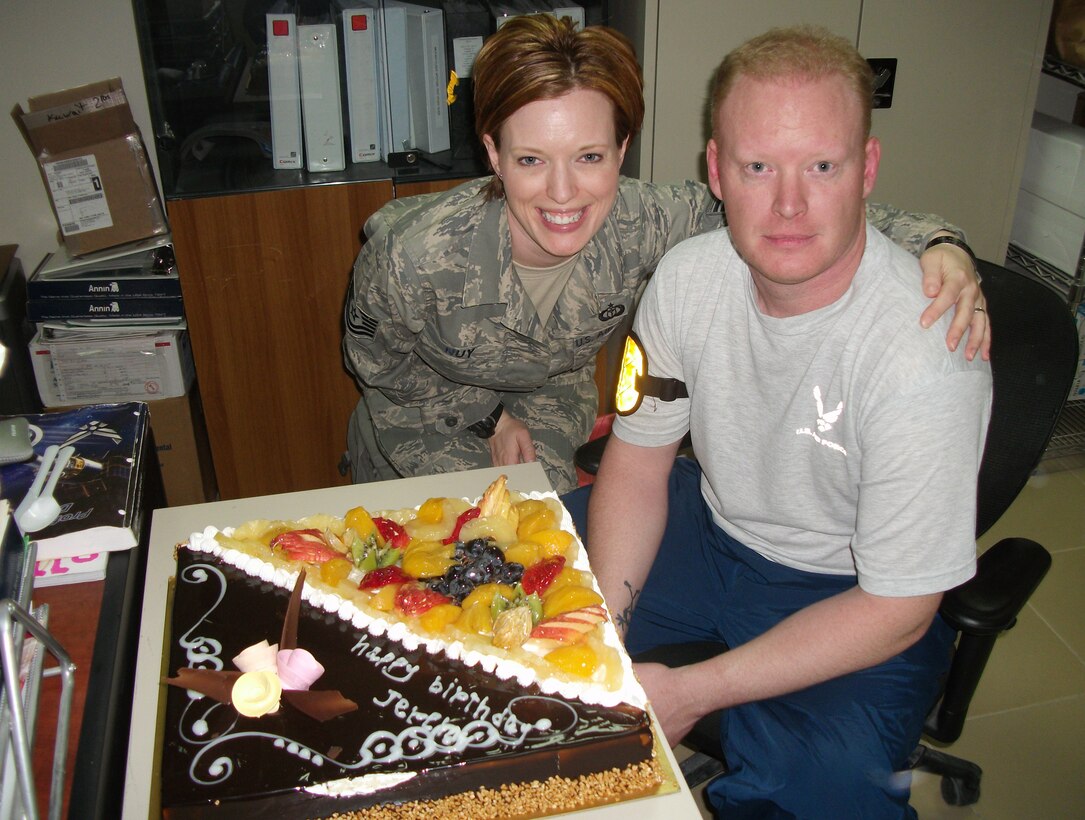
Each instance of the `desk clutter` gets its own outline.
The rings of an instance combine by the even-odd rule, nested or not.
[[[63,244],[47,254],[25,279],[14,246],[6,246],[2,291],[9,299],[0,299],[0,319],[5,319],[4,340],[11,357],[0,414],[23,414],[40,410],[63,411],[87,405],[136,401],[147,402],[169,505],[200,503],[218,496],[183,305],[180,283],[170,235],[166,234],[75,257]]]
[[[29,414],[20,418],[26,422],[31,452],[25,459],[0,466],[0,495],[13,509],[13,519],[20,532],[35,544],[37,560],[34,575],[35,586],[103,579],[108,552],[136,547],[145,513],[142,493],[145,462],[150,456],[149,416],[146,403],[92,405],[57,413]]]
[[[117,817],[122,788],[115,774],[123,764],[123,740],[127,738],[138,619],[127,593],[142,582],[151,508],[161,506],[161,487],[153,457],[146,404],[134,403],[88,406],[64,413],[27,414],[2,420],[27,438],[29,449],[0,466],[0,641],[3,645],[4,695],[0,702],[0,766],[5,770],[0,798],[0,817],[61,817],[67,805],[77,806],[81,817]],[[77,581],[100,581],[71,587],[60,587]]]

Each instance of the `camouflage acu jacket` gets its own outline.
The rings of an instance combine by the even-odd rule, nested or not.
[[[346,309],[344,351],[348,364],[364,386],[378,389],[392,404],[421,408],[423,422],[449,435],[489,414],[501,392],[530,392],[550,380],[591,380],[594,357],[612,330],[630,313],[646,281],[665,251],[683,238],[722,225],[721,208],[704,185],[661,186],[623,178],[613,211],[584,250],[544,328],[512,267],[510,237],[503,200],[484,201],[481,191],[487,180],[475,180],[446,193],[394,200],[372,216],[365,226],[367,241],[355,264],[352,291]]]

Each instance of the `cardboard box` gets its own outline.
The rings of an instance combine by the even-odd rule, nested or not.
[[[94,402],[143,401],[183,396],[192,384],[195,373],[187,331],[174,329],[142,330],[120,326],[114,331],[56,331],[48,327],[39,328],[29,347],[38,390],[46,407]]]
[[[72,255],[80,255],[167,232],[166,221],[142,138],[134,120],[119,77],[29,99],[27,111],[17,104],[11,114],[38,162],[66,246]]]
[[[1036,111],[1034,115],[1021,183],[1021,188],[1079,216],[1085,217],[1085,128]]]
[[[1078,215],[1022,188],[1019,192],[1010,238],[1014,244],[1058,269],[1068,276],[1075,274],[1085,238],[1085,216]]]
[[[203,412],[197,384],[186,395],[147,402],[162,474],[167,504],[172,507],[216,500],[218,496],[217,485]]]

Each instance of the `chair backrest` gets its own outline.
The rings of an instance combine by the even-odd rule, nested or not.
[[[992,413],[978,481],[977,537],[987,531],[1014,501],[1042,457],[1075,377],[1078,359],[1078,339],[1075,321],[1065,301],[1055,291],[1031,276],[982,260],[979,264],[993,335],[991,358],[994,396]]]

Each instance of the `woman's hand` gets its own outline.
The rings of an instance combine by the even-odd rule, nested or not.
[[[530,432],[524,423],[510,414],[507,408],[499,418],[493,435],[489,440],[493,466],[504,466],[536,461],[536,455],[532,438]]]
[[[926,249],[919,259],[923,272],[923,291],[932,301],[919,319],[923,327],[929,327],[954,304],[956,311],[946,338],[949,350],[956,350],[967,328],[969,335],[965,350],[966,358],[971,361],[979,351],[985,361],[990,359],[991,331],[978,274],[968,253],[955,245],[945,243]],[[952,235],[947,232],[939,232],[935,235]]]

